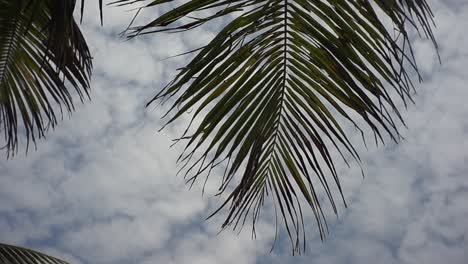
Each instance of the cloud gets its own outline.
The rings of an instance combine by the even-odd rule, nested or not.
[[[171,141],[185,126],[184,121],[157,133],[162,124],[159,119],[164,108],[145,109],[144,105],[185,61],[185,56],[163,61],[167,57],[198,47],[215,35],[208,28],[195,33],[152,36],[125,42],[115,35],[128,24],[128,9],[110,9],[106,12],[105,27],[101,29],[96,11],[89,5],[83,26],[95,56],[95,71],[90,102],[78,106],[71,119],[67,118],[39,144],[37,152],[30,151],[27,157],[19,155],[12,160],[0,160],[0,237],[3,242],[30,246],[81,263],[311,263],[441,263],[466,263],[468,205],[464,202],[468,199],[468,130],[467,77],[468,60],[467,47],[468,3],[452,1],[431,1],[436,18],[437,33],[443,65],[439,64],[427,41],[416,40],[415,49],[425,81],[417,87],[416,104],[402,112],[409,128],[402,130],[406,140],[398,145],[389,143],[384,147],[369,147],[369,151],[361,151],[366,175],[363,179],[358,168],[339,167],[340,174],[349,209],[340,208],[340,218],[329,217],[330,233],[324,243],[319,240],[313,218],[307,218],[309,240],[306,256],[291,258],[289,245],[284,233],[272,255],[268,254],[275,233],[271,210],[265,212],[266,218],[259,223],[258,240],[251,240],[249,226],[239,235],[228,230],[217,235],[223,217],[219,216],[207,222],[203,220],[220,202],[209,196],[201,197],[199,184],[189,191],[181,176],[175,177],[175,162],[181,146],[169,147]],[[216,190],[216,179],[208,183],[208,194]]]

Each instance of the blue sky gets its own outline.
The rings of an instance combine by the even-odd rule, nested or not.
[[[322,244],[311,219],[308,215],[308,248],[305,255],[292,258],[285,234],[273,252],[269,253],[274,233],[270,209],[258,225],[258,238],[252,241],[248,227],[240,234],[228,230],[217,235],[223,215],[208,221],[202,220],[222,201],[213,197],[218,181],[208,181],[206,194],[202,197],[200,185],[189,191],[181,177],[175,176],[177,158],[181,146],[170,148],[171,141],[186,127],[186,119],[158,133],[164,107],[144,109],[144,105],[173,75],[178,67],[184,66],[187,58],[162,59],[200,46],[215,35],[210,27],[184,34],[156,35],[125,42],[116,36],[127,24],[132,13],[128,8],[109,8],[105,10],[105,28],[100,28],[97,10],[89,3],[83,27],[93,53],[95,67],[92,84],[91,101],[78,106],[72,117],[67,118],[38,145],[38,150],[29,152],[27,157],[21,152],[11,160],[0,159],[0,241],[32,247],[66,259],[77,264],[100,263],[289,263],[445,263],[468,263],[468,204],[468,105],[465,100],[468,96],[468,34],[468,2],[459,0],[430,1],[437,25],[435,32],[439,44],[442,62],[440,66],[429,41],[416,39],[413,44],[425,82],[417,85],[416,103],[401,111],[409,127],[400,129],[406,140],[397,145],[389,142],[386,146],[360,148],[366,177],[362,178],[360,171],[356,166],[338,168],[349,208],[340,208],[340,218],[330,217],[330,234]],[[148,11],[142,15],[141,20],[155,15]],[[354,142],[360,146],[359,135],[355,135]]]

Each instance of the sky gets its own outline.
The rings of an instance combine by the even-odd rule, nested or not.
[[[176,160],[182,146],[169,147],[187,124],[187,118],[159,132],[164,107],[143,106],[187,61],[185,57],[166,58],[203,45],[216,34],[211,27],[184,34],[156,35],[125,41],[117,35],[128,23],[133,11],[128,8],[105,8],[105,26],[100,28],[98,14],[89,0],[82,27],[94,57],[94,70],[90,103],[76,104],[76,111],[71,118],[67,117],[37,145],[37,151],[21,152],[12,159],[0,159],[0,242],[30,247],[63,258],[75,264],[140,263],[208,264],[215,263],[348,263],[441,263],[460,264],[468,261],[468,136],[468,105],[463,98],[468,98],[468,49],[468,19],[468,2],[460,0],[431,1],[436,23],[435,33],[440,49],[441,65],[428,39],[416,39],[413,44],[424,82],[417,85],[416,103],[401,111],[408,127],[400,130],[406,139],[399,144],[389,143],[384,146],[369,146],[368,150],[358,144],[363,162],[364,179],[356,166],[338,166],[348,208],[339,207],[339,217],[329,217],[330,231],[325,241],[321,242],[311,217],[306,218],[308,230],[307,251],[301,256],[292,256],[286,235],[282,234],[274,250],[270,253],[275,231],[271,219],[262,219],[257,226],[257,238],[253,240],[248,226],[240,233],[227,230],[219,233],[223,215],[204,220],[222,201],[212,195],[217,187],[217,180],[208,181],[206,194],[202,196],[200,184],[189,190],[182,177],[176,175]],[[142,20],[155,15],[157,10],[142,14]]]

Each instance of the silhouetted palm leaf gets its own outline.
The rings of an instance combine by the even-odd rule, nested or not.
[[[394,89],[405,104],[409,100],[412,87],[409,72],[413,70],[418,74],[409,39],[408,26],[421,31],[436,44],[431,29],[432,13],[425,0],[329,0],[325,1],[293,0],[239,0],[235,1],[215,0],[191,0],[183,4],[170,0],[121,0],[114,3],[120,5],[143,2],[149,7],[173,3],[171,9],[146,25],[130,28],[129,37],[156,32],[177,32],[192,29],[235,12],[237,16],[225,26],[211,42],[202,48],[186,67],[182,68],[175,78],[151,101],[173,99],[173,104],[168,113],[169,124],[194,107],[192,121],[197,117],[201,119],[199,126],[191,130],[190,125],[179,140],[187,140],[186,148],[179,160],[190,182],[203,175],[209,175],[213,168],[221,163],[227,165],[219,192],[223,193],[230,186],[234,186],[221,208],[229,204],[228,215],[223,226],[243,226],[248,215],[252,215],[253,225],[257,221],[266,196],[270,195],[290,237],[294,252],[300,252],[305,236],[301,198],[305,200],[314,214],[321,236],[327,232],[326,222],[318,194],[319,187],[323,188],[333,210],[337,214],[330,176],[344,201],[341,187],[330,149],[335,148],[342,156],[349,155],[359,162],[359,157],[343,129],[338,115],[347,120],[363,133],[349,113],[358,114],[373,132],[376,141],[383,141],[386,133],[394,142],[400,139],[392,112],[403,122],[387,89]],[[395,32],[389,31],[383,24],[383,18],[392,21]],[[232,181],[236,174],[240,176],[237,182]],[[376,16],[379,10],[383,17]]]
[[[0,242],[0,263],[3,264],[68,264],[68,262],[58,259],[36,251],[20,247],[10,245],[2,244]]]
[[[92,66],[91,57],[86,43],[73,17],[73,12],[75,8],[75,0],[0,0],[0,130],[4,135],[6,149],[10,155],[17,147],[19,129],[24,128],[27,140],[35,142],[36,138],[44,136],[44,131],[58,123],[57,108],[62,115],[63,109],[70,113],[74,108],[72,97],[67,86],[73,86],[82,101],[88,94],[89,82]]]

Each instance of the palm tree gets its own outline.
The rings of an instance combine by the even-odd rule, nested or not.
[[[383,142],[386,133],[395,143],[401,138],[395,121],[404,122],[388,89],[393,89],[406,106],[414,87],[410,78],[410,71],[414,71],[420,78],[410,42],[408,26],[429,38],[437,47],[431,28],[433,14],[425,0],[322,0],[318,1],[298,0],[191,0],[182,4],[171,0],[119,0],[115,4],[126,5],[144,1],[143,9],[173,4],[173,8],[146,24],[131,27],[127,33],[129,38],[156,32],[178,32],[190,30],[215,20],[225,19],[230,21],[211,42],[199,49],[194,57],[149,103],[172,100],[170,110],[165,114],[168,125],[193,108],[192,121],[177,141],[185,141],[185,148],[178,161],[188,182],[192,183],[203,175],[208,177],[213,168],[223,164],[225,169],[218,195],[228,191],[225,201],[215,213],[227,206],[227,217],[222,226],[236,228],[243,226],[248,216],[252,219],[253,233],[266,197],[270,197],[291,241],[293,253],[300,253],[305,237],[302,204],[304,200],[314,215],[322,240],[328,229],[318,191],[323,190],[335,215],[337,210],[330,180],[337,188],[342,200],[346,206],[331,150],[335,149],[347,164],[347,155],[361,164],[359,156],[342,127],[344,118],[363,133],[352,114],[359,116],[373,133],[376,143]],[[199,126],[191,129],[195,117],[200,119]],[[391,22],[393,31],[384,26],[383,20]]]
[[[172,5],[176,6],[145,25],[130,27],[127,32],[129,38],[151,33],[188,31],[218,19],[231,19],[207,45],[194,51],[196,55],[148,104],[160,101],[172,104],[165,116],[169,125],[194,107],[192,121],[177,141],[185,141],[185,149],[178,160],[188,182],[192,183],[204,175],[208,178],[213,168],[223,165],[225,169],[218,194],[228,193],[224,202],[210,217],[226,207],[228,214],[221,228],[241,228],[250,215],[254,227],[260,216],[263,203],[269,198],[282,221],[291,241],[293,253],[300,253],[305,243],[305,233],[302,204],[306,203],[315,217],[320,235],[324,237],[328,229],[322,206],[325,201],[319,199],[319,188],[323,190],[333,211],[338,213],[331,182],[336,186],[342,201],[346,205],[332,154],[336,149],[347,165],[349,156],[360,164],[359,155],[342,126],[349,121],[362,135],[364,130],[357,122],[364,123],[373,133],[376,144],[387,137],[396,142],[401,138],[396,122],[404,122],[388,89],[393,89],[405,105],[411,98],[413,84],[410,77],[413,72],[420,78],[410,42],[410,27],[429,39],[437,46],[431,29],[433,13],[425,0],[204,0],[191,0],[181,4],[172,0],[118,0],[112,4],[123,6],[143,3],[142,9]],[[8,149],[16,147],[19,118],[23,122],[28,140],[42,136],[48,124],[55,125],[56,120],[50,100],[71,111],[73,104],[62,77],[72,84],[81,97],[87,93],[91,61],[89,52],[72,16],[75,1],[44,0],[28,1],[0,0],[0,112]],[[65,6],[70,8],[60,16],[55,10]],[[389,21],[394,29],[386,27],[383,21]],[[191,127],[196,118],[200,119],[196,128]],[[66,43],[65,47],[55,44]]]
[[[5,145],[0,148],[5,148],[8,156],[15,153],[18,146],[20,130],[23,129],[28,143],[44,136],[47,129],[55,126],[58,122],[57,112],[63,113],[63,109],[70,114],[74,108],[74,103],[68,87],[73,87],[82,101],[88,94],[92,63],[92,59],[85,40],[73,16],[77,0],[0,0],[0,133],[4,134]],[[39,263],[44,264],[68,264],[66,262],[29,249],[4,244],[0,244],[0,263],[19,264]]]
[[[14,154],[17,149],[20,131],[24,131],[27,144],[31,141],[35,143],[36,139],[44,136],[49,127],[54,127],[58,122],[64,110],[69,113],[73,111],[74,104],[69,87],[73,87],[81,100],[88,96],[89,84],[92,66],[92,59],[86,42],[73,16],[76,0],[0,0],[0,130],[4,135],[4,147],[9,155]]]

